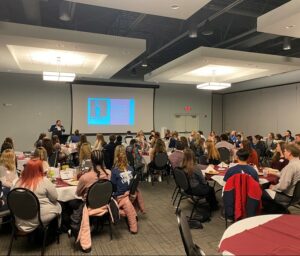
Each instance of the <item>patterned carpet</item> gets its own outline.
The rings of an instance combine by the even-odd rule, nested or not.
[[[127,228],[126,222],[122,219],[117,225],[113,227],[113,240],[110,242],[108,228],[106,227],[99,233],[92,236],[92,250],[90,255],[184,255],[184,250],[178,228],[176,217],[173,207],[170,200],[174,188],[174,184],[171,180],[170,185],[165,182],[157,183],[152,187],[150,183],[143,182],[140,187],[144,198],[147,212],[145,215],[139,215],[139,229],[138,234],[134,235],[130,234]],[[218,250],[218,244],[225,229],[225,223],[220,217],[220,210],[213,213],[212,220],[203,224],[204,228],[192,230],[194,242],[199,245],[207,255],[219,255]],[[46,248],[46,255],[85,255],[79,250],[74,248],[74,238],[69,239],[66,234],[62,234],[60,238],[60,244],[53,243]],[[40,255],[40,247],[28,243],[27,239],[21,237],[16,240],[13,246],[12,255]],[[5,230],[1,230],[0,235],[0,255],[6,255],[7,253],[10,235],[9,231]],[[181,208],[184,214],[189,215],[192,207],[191,203],[184,199]],[[220,197],[220,191],[216,196]]]

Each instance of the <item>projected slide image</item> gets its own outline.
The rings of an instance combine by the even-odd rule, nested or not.
[[[122,99],[100,98],[88,98],[88,102],[87,106],[88,110],[88,125],[134,125],[135,107],[135,103],[134,99]]]

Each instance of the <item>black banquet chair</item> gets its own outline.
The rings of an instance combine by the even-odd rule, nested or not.
[[[192,219],[194,211],[195,211],[196,207],[200,206],[200,200],[205,199],[205,197],[203,196],[195,196],[191,193],[190,192],[190,187],[187,175],[186,174],[183,169],[179,168],[175,168],[174,171],[174,175],[176,186],[179,188],[174,200],[174,202],[175,202],[178,196],[179,195],[180,195],[178,203],[176,208],[176,212],[178,212],[181,201],[188,198],[192,200],[193,202],[193,207],[190,215],[190,219]]]
[[[18,235],[18,229],[16,226],[16,218],[26,221],[36,219],[38,222],[38,226],[32,231],[25,235],[30,235],[39,228],[43,231],[43,242],[42,246],[41,255],[44,255],[46,242],[47,238],[47,233],[50,223],[56,220],[57,227],[56,231],[57,239],[57,243],[59,243],[58,221],[59,215],[47,225],[44,225],[41,220],[40,211],[40,204],[38,199],[36,195],[31,191],[27,189],[23,188],[16,188],[8,193],[7,200],[8,207],[11,213],[12,217],[12,232],[9,247],[8,255],[10,255],[12,249],[13,241]]]
[[[220,158],[221,162],[225,162],[227,164],[231,163],[230,162],[230,152],[227,148],[223,147],[219,148],[218,149],[220,155]]]
[[[184,247],[185,251],[187,256],[201,256],[206,254],[200,249],[200,247],[193,242],[192,236],[188,222],[186,216],[183,215],[180,209],[176,213],[178,225],[181,237]]]
[[[112,183],[108,180],[100,180],[96,182],[89,188],[87,195],[86,205],[88,208],[95,209],[100,208],[110,203],[113,191],[113,187]],[[112,241],[112,225],[109,213],[110,212],[106,212],[108,213],[104,215],[96,218],[105,218],[108,220],[110,233],[110,238]]]
[[[169,161],[167,153],[161,152],[163,153],[157,153],[155,156],[153,161],[154,165],[154,166],[150,168],[150,172],[152,183],[153,186],[154,184],[154,179],[155,175],[159,172],[161,172],[162,177],[162,179],[164,175],[168,176],[167,169],[168,171],[169,165],[168,163]],[[167,176],[167,181],[169,184],[169,180]]]

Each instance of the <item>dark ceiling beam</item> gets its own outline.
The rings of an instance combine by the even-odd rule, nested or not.
[[[144,19],[147,15],[145,14],[140,14],[131,24],[125,34],[124,32],[124,35],[127,35],[128,34],[138,26]]]
[[[213,46],[213,47],[220,48],[227,44],[231,44],[230,43],[240,39],[251,35],[257,32],[256,28],[254,28],[252,29],[247,31],[241,34],[238,34],[238,35],[221,42],[214,45]]]
[[[41,18],[40,5],[40,1],[38,0],[21,0],[21,2],[23,6],[25,15],[29,22],[30,23],[36,25],[41,25]]]
[[[231,49],[234,48],[243,48],[245,49],[250,48],[256,45],[258,45],[265,42],[276,38],[279,37],[278,35],[262,33],[259,34],[254,36],[250,38],[246,39],[242,41],[240,41],[225,48]]]
[[[232,9],[227,12],[230,14],[236,15],[249,17],[253,18],[257,18],[259,15],[257,13],[240,9]],[[208,4],[205,8],[212,11],[217,11],[224,7],[225,6],[213,4]]]
[[[196,25],[197,29],[198,29],[206,25],[221,15],[227,12],[236,6],[245,1],[243,0],[236,0],[230,4],[222,9],[217,11],[217,12],[212,15],[198,24]],[[146,57],[146,59],[149,59],[166,49],[170,47],[179,41],[188,36],[189,32],[190,31],[185,31],[185,32],[175,38],[160,48],[156,50]],[[142,61],[140,59],[140,61],[131,66],[131,68],[134,68],[140,65],[141,65]]]

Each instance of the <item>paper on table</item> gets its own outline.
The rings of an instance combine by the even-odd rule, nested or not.
[[[213,165],[209,165],[205,170],[205,173],[212,174],[219,174],[219,172],[214,169]]]
[[[275,198],[276,192],[270,189],[266,189],[265,191],[269,194],[269,195],[273,200]]]
[[[220,162],[222,163],[218,164],[218,167],[225,168],[229,167],[228,166],[225,162]]]
[[[61,179],[65,180],[72,179],[74,176],[74,170],[76,171],[75,169],[69,168],[65,169],[67,170],[62,170],[60,173]]]

